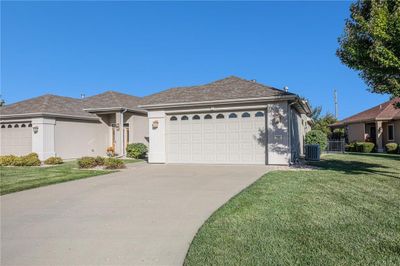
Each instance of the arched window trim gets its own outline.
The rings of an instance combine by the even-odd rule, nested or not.
[[[22,123],[21,128],[25,128],[26,126],[27,125],[23,124]]]
[[[204,119],[212,119],[212,115],[208,114],[204,116]]]
[[[246,112],[242,113],[241,117],[244,118],[249,118],[250,117],[250,113]]]
[[[170,121],[177,121],[178,120],[176,116],[172,116],[170,119]]]
[[[6,128],[6,126],[4,125],[2,125],[1,128]]]
[[[230,113],[229,116],[230,120],[231,119],[237,118],[237,114],[235,113]]]
[[[260,111],[258,112],[256,112],[255,117],[264,117],[264,113]]]
[[[32,127],[32,124],[28,124],[28,127]]]
[[[216,117],[216,119],[223,119],[226,117],[222,114],[218,114]]]
[[[8,128],[12,128],[12,125],[10,124],[6,127]]]
[[[185,115],[181,117],[181,121],[182,120],[184,121],[189,120],[188,116]]]
[[[19,126],[20,125],[16,124],[15,123],[14,128],[19,128]]]
[[[200,116],[198,115],[194,115],[192,118],[192,120],[200,120]]]

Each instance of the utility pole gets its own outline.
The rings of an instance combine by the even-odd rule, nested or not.
[[[338,119],[338,106],[337,95],[337,91],[338,90],[334,89],[334,97],[335,113],[335,118]]]

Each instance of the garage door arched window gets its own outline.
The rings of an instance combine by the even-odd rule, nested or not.
[[[177,117],[176,116],[172,116],[170,119],[170,121],[177,121]]]
[[[6,128],[6,126],[4,125],[2,125],[1,128]]]
[[[216,117],[216,119],[224,119],[224,115],[222,114],[218,114]]]
[[[247,112],[244,113],[240,116],[243,118],[249,118],[250,116],[251,115]]]
[[[185,115],[181,117],[181,120],[188,120],[189,118]]]
[[[19,126],[20,125],[16,124],[15,123],[14,128],[19,128]]]
[[[204,119],[212,119],[212,116],[210,114],[206,114],[208,115],[205,115]]]
[[[22,123],[21,128],[25,128],[26,126],[27,125],[23,124]]]
[[[199,115],[195,115],[191,118],[194,120],[200,120],[200,116]]]
[[[237,118],[237,115],[235,113],[231,113],[230,115],[229,113],[229,118]]]
[[[28,124],[28,127],[32,127],[32,124]]]
[[[7,128],[12,128],[12,125],[8,125]]]
[[[264,113],[262,112],[257,112],[255,115],[255,117],[264,117]]]

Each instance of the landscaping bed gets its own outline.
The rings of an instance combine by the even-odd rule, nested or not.
[[[322,161],[314,164],[320,170],[304,171],[277,171],[266,174],[255,183],[240,193],[213,214],[201,228],[193,240],[185,260],[185,265],[367,265],[400,265],[400,156],[384,154],[341,154],[324,156]]]

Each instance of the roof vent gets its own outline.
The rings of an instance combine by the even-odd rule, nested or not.
[[[252,79],[251,82],[256,83],[256,80],[254,79]]]
[[[81,99],[84,99],[85,98],[85,94],[81,93]]]
[[[284,88],[285,93],[286,92],[288,92],[288,88],[289,89],[286,85]]]

